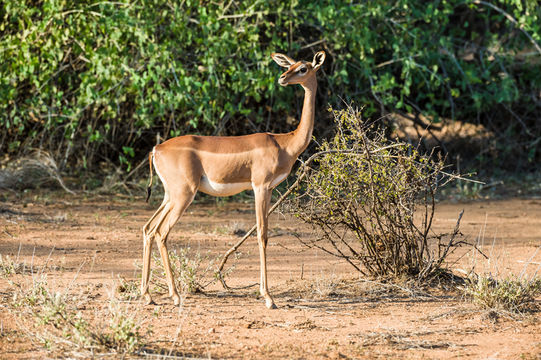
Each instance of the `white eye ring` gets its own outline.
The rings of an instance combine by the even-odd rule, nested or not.
[[[303,68],[300,68],[298,72],[302,74],[305,74],[307,72],[307,68],[305,67],[301,67]]]

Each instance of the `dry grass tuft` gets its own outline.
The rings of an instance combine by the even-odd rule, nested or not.
[[[0,170],[0,189],[16,189],[21,190],[31,188],[36,188],[44,185],[48,185],[56,183],[63,189],[69,193],[74,194],[71,190],[67,188],[62,179],[56,162],[48,153],[38,150],[28,156],[9,163]]]
[[[499,254],[499,251],[495,251],[495,238],[487,252],[488,256],[483,254],[485,262],[478,264],[478,252],[471,252],[471,270],[463,271],[466,275],[465,283],[460,288],[464,296],[471,301],[480,309],[486,311],[482,318],[496,322],[500,316],[515,319],[520,319],[522,314],[539,310],[539,304],[535,299],[541,295],[541,277],[537,274],[541,266],[537,266],[535,272],[528,271],[528,266],[536,264],[535,259],[541,248],[540,246],[530,255],[528,260],[519,262],[525,263],[522,271],[518,274],[502,272],[508,259],[505,253]],[[484,243],[484,234],[480,233],[477,243]]]
[[[17,317],[19,326],[28,338],[47,349],[55,357],[59,355],[80,358],[90,358],[100,354],[114,357],[118,356],[122,357],[139,352],[145,344],[142,328],[143,323],[138,318],[138,314],[112,297],[109,301],[97,307],[93,313],[86,310],[86,304],[94,298],[89,291],[83,291],[78,294],[70,293],[69,289],[62,292],[53,290],[48,284],[46,275],[42,274],[39,279],[34,278],[29,286],[19,283],[14,283],[15,291],[8,308]]]
[[[218,277],[215,270],[217,262],[219,261],[221,256],[214,258],[210,256],[210,251],[205,254],[201,254],[198,250],[194,251],[189,247],[183,247],[168,252],[170,262],[173,275],[177,289],[183,294],[192,294],[205,291],[208,286],[218,281]],[[157,291],[168,291],[163,264],[161,257],[157,252],[153,252],[152,257],[156,264],[159,271],[153,270],[151,272],[152,276],[156,276],[157,280],[155,283]],[[235,268],[231,267],[228,271],[226,275],[230,273]]]
[[[476,305],[485,310],[493,312],[506,311],[513,313],[519,313],[536,310],[537,305],[535,300],[537,296],[541,295],[541,278],[533,278],[529,280],[519,277],[511,276],[501,279],[496,279],[489,275],[479,275],[474,273],[468,279],[464,287],[464,292]]]
[[[19,262],[18,258],[13,260],[9,255],[3,257],[0,253],[0,277],[8,277],[15,274],[21,274],[32,271],[31,269],[27,264],[23,262]]]
[[[137,299],[140,295],[138,284],[138,282],[134,280],[127,280],[119,275],[119,282],[116,288],[116,294],[121,300],[126,301],[132,301]]]

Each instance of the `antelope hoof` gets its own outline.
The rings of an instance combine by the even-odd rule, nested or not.
[[[142,301],[144,305],[155,305],[155,303],[152,299],[150,295],[148,293],[143,295],[143,299]]]
[[[173,301],[175,306],[179,306],[180,304],[180,298],[178,294],[174,294],[172,295]]]
[[[266,307],[269,309],[277,309],[277,307],[271,298],[266,298]]]

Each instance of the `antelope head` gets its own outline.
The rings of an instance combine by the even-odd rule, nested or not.
[[[271,54],[272,59],[280,66],[287,68],[287,71],[281,75],[278,81],[280,85],[285,86],[292,84],[305,84],[309,79],[314,78],[316,73],[324,62],[325,58],[325,51],[320,51],[314,55],[314,57],[311,63],[306,61],[295,61],[286,55],[279,53],[275,53]]]

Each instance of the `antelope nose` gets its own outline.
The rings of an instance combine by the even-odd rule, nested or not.
[[[285,74],[284,74],[280,76],[280,79],[285,79],[286,75],[285,77]]]

